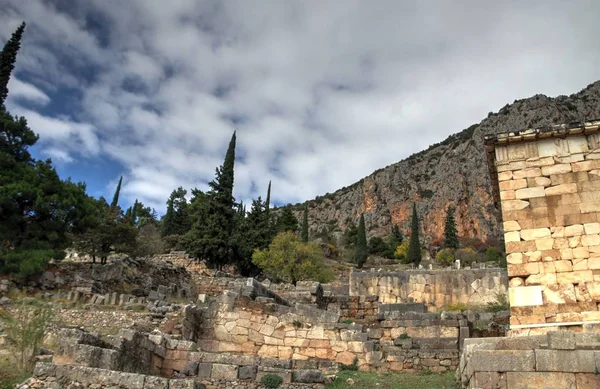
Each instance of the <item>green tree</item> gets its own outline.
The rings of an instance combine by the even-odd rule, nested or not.
[[[436,256],[436,260],[442,265],[446,266],[451,265],[454,261],[455,258],[454,249],[449,248],[445,248],[437,252]]]
[[[227,151],[223,165],[216,169],[216,178],[209,183],[210,190],[206,195],[206,202],[204,211],[201,219],[195,218],[192,228],[186,235],[186,245],[189,253],[206,261],[209,266],[219,268],[234,261],[235,247],[232,238],[234,232],[236,211],[233,193],[236,135],[234,131]]]
[[[325,266],[321,247],[317,244],[313,242],[303,242],[298,239],[294,233],[288,231],[277,235],[267,249],[254,251],[252,258],[253,263],[257,265],[269,278],[295,284],[297,281],[310,280],[322,282],[330,282],[333,278],[333,273],[331,269]]]
[[[162,236],[179,235],[184,235],[190,230],[191,226],[190,205],[185,197],[187,195],[187,191],[181,187],[178,188],[172,192],[167,202],[167,209],[164,217],[162,221],[162,230],[161,232]]]
[[[444,235],[445,235],[443,248],[458,249],[459,245],[459,241],[458,238],[456,225],[454,217],[455,208],[453,206],[449,206],[447,211],[447,215],[445,221],[445,231]]]
[[[118,204],[120,193],[121,188],[122,180],[123,177],[121,176],[118,182],[115,192],[113,196],[113,199],[110,206],[112,207],[116,207]]]
[[[23,22],[12,35],[5,45],[3,49],[0,53],[0,110],[3,110],[5,101],[8,95],[8,85],[12,71],[13,71],[16,60],[17,54],[20,48],[20,43],[26,24],[27,23]]]
[[[408,262],[417,265],[421,262],[421,253],[419,237],[419,222],[416,208],[416,204],[413,203],[413,208],[411,224],[411,233],[408,250],[407,257]]]
[[[294,233],[298,230],[298,224],[299,224],[298,220],[292,211],[292,207],[293,206],[289,205],[284,207],[280,215],[277,219],[276,228],[277,232],[283,232],[290,231]]]
[[[357,235],[356,252],[355,252],[357,267],[362,268],[367,258],[368,253],[367,248],[367,242],[365,224],[364,218],[364,214],[361,214],[358,227]]]
[[[408,262],[407,258],[409,246],[409,242],[404,242],[395,248],[394,257],[403,263],[407,263]]]
[[[308,225],[308,204],[306,203],[304,208],[303,215],[303,219],[301,233],[301,240],[304,242],[308,242],[309,238]]]

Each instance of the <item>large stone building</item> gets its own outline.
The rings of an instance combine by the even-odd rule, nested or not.
[[[511,313],[511,331],[512,335],[541,333],[566,327],[578,329],[600,322],[600,121],[595,121],[574,125],[563,125],[549,128],[506,133],[485,138],[495,196],[501,208],[507,256]]]

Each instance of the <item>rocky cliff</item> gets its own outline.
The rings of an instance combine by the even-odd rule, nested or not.
[[[350,186],[309,201],[309,219],[311,235],[326,226],[342,232],[350,221],[356,223],[361,213],[365,212],[365,220],[369,236],[383,236],[388,234],[392,224],[398,224],[405,233],[409,230],[412,203],[416,203],[426,243],[442,237],[446,210],[449,205],[455,205],[457,228],[460,236],[485,240],[491,237],[499,237],[501,233],[499,214],[493,203],[490,180],[486,160],[483,136],[490,134],[529,128],[539,128],[550,125],[583,121],[600,117],[600,80],[575,94],[550,98],[541,94],[506,105],[496,113],[491,113],[483,121],[449,137],[445,140],[403,160],[379,170]],[[303,205],[298,204],[294,207],[300,221]]]

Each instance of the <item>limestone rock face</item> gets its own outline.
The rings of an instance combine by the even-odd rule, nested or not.
[[[356,224],[360,215],[364,212],[368,236],[387,236],[393,224],[398,224],[405,233],[410,230],[410,221],[413,201],[417,204],[425,244],[443,236],[446,209],[450,204],[456,207],[455,217],[459,236],[474,237],[483,240],[501,235],[500,216],[493,203],[492,193],[483,140],[484,135],[509,131],[596,119],[600,111],[600,80],[573,95],[551,98],[540,94],[507,105],[495,113],[490,113],[486,119],[417,154],[379,170],[350,186],[309,201],[309,230],[312,235],[328,224],[335,224],[343,231],[350,221]],[[295,208],[296,215],[300,221],[303,205],[297,204]]]

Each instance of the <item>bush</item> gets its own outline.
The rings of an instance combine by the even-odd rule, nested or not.
[[[460,260],[461,267],[471,266],[472,264],[476,262],[480,259],[480,255],[476,251],[471,248],[464,248],[455,251],[455,259]]]
[[[436,259],[440,265],[442,265],[446,266],[451,265],[454,261],[455,257],[454,250],[449,248],[447,248],[440,250],[436,255]]]
[[[495,247],[488,247],[486,250],[486,260],[492,262],[500,262],[503,255],[503,253]]]
[[[444,310],[449,311],[466,311],[468,308],[466,304],[464,303],[454,303],[446,306]]]
[[[407,258],[409,243],[408,241],[407,241],[397,246],[394,255],[395,258],[401,261],[405,261]]]
[[[22,302],[12,314],[5,311],[1,312],[5,323],[5,331],[9,340],[14,344],[16,351],[17,367],[21,373],[29,371],[33,368],[35,362],[34,358],[42,342],[46,330],[50,324],[53,316],[51,307],[44,304],[27,305]]]
[[[53,250],[33,250],[22,249],[18,250],[8,250],[0,251],[0,272],[6,274],[11,274],[20,280],[24,280],[30,276],[38,274],[43,272],[49,262],[53,257],[55,253]]]
[[[257,266],[262,269],[267,276],[272,279],[280,279],[294,284],[298,281],[308,280],[312,280],[324,283],[332,281],[334,277],[333,271],[324,264],[322,249],[317,243],[311,242],[306,243],[299,240],[297,236],[293,233],[288,231],[278,234],[273,240],[268,249],[260,250],[255,250],[252,256],[252,262]]]
[[[156,225],[152,224],[147,224],[140,228],[136,239],[137,243],[134,253],[136,257],[142,257],[151,256],[165,252],[165,244]],[[177,235],[171,235],[170,237],[179,236]]]
[[[178,251],[185,250],[185,239],[183,235],[172,234],[174,235],[169,235],[164,237],[164,243],[167,249],[175,250]]]
[[[274,389],[279,388],[283,382],[283,378],[278,375],[274,374],[267,374],[261,379],[261,383],[265,388]]]
[[[497,293],[496,296],[496,301],[494,302],[489,302],[486,307],[485,310],[487,312],[495,312],[506,311],[510,310],[510,305],[507,297],[506,294],[501,293]]]

